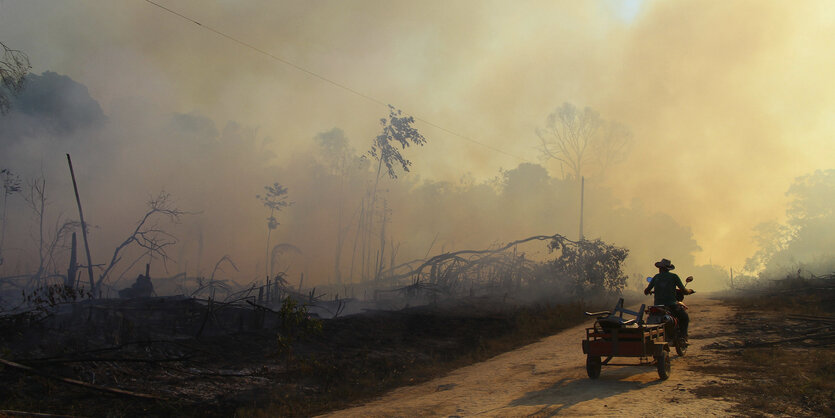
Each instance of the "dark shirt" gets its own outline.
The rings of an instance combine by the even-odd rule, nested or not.
[[[677,303],[676,296],[676,287],[684,289],[684,286],[679,276],[668,271],[667,272],[657,273],[652,279],[647,289],[655,288],[654,301],[654,305],[674,305]]]

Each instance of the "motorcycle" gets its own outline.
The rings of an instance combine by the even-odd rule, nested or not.
[[[648,314],[645,322],[648,324],[664,324],[668,342],[675,348],[676,352],[679,356],[684,356],[687,350],[688,342],[680,332],[678,321],[676,318],[665,305],[653,305],[648,308]],[[687,310],[688,308],[683,301],[685,292],[676,287],[676,299],[680,309]],[[685,286],[694,280],[692,276],[686,278],[684,286]],[[653,279],[649,276],[646,280],[649,282]],[[652,290],[650,294],[655,293]]]

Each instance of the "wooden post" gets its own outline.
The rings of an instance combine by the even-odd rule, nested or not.
[[[95,283],[93,275],[93,268],[87,235],[87,227],[83,216],[83,212],[78,191],[77,185],[70,154],[66,154],[70,171],[77,203],[82,230],[82,235],[84,242],[87,260],[87,264],[91,294],[96,295]]]

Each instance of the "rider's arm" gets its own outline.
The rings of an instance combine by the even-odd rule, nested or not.
[[[653,277],[648,286],[646,287],[644,291],[645,295],[649,295],[650,292],[654,286],[655,282],[655,278]]]
[[[692,294],[694,291],[691,289],[687,289],[682,282],[680,278],[680,277],[677,276],[676,281],[676,286],[680,289],[681,289],[684,294]]]

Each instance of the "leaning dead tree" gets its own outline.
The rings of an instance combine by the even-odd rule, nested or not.
[[[96,282],[93,294],[98,294],[101,289],[101,285],[109,278],[112,271],[120,262],[123,256],[123,251],[130,247],[137,247],[141,248],[141,254],[130,264],[133,266],[144,257],[157,258],[166,263],[169,259],[166,249],[177,242],[176,237],[162,229],[159,225],[160,220],[165,219],[172,223],[178,223],[181,217],[189,213],[174,207],[169,193],[161,192],[160,194],[148,201],[148,210],[138,222],[134,229],[123,242],[116,247],[110,261]]]

